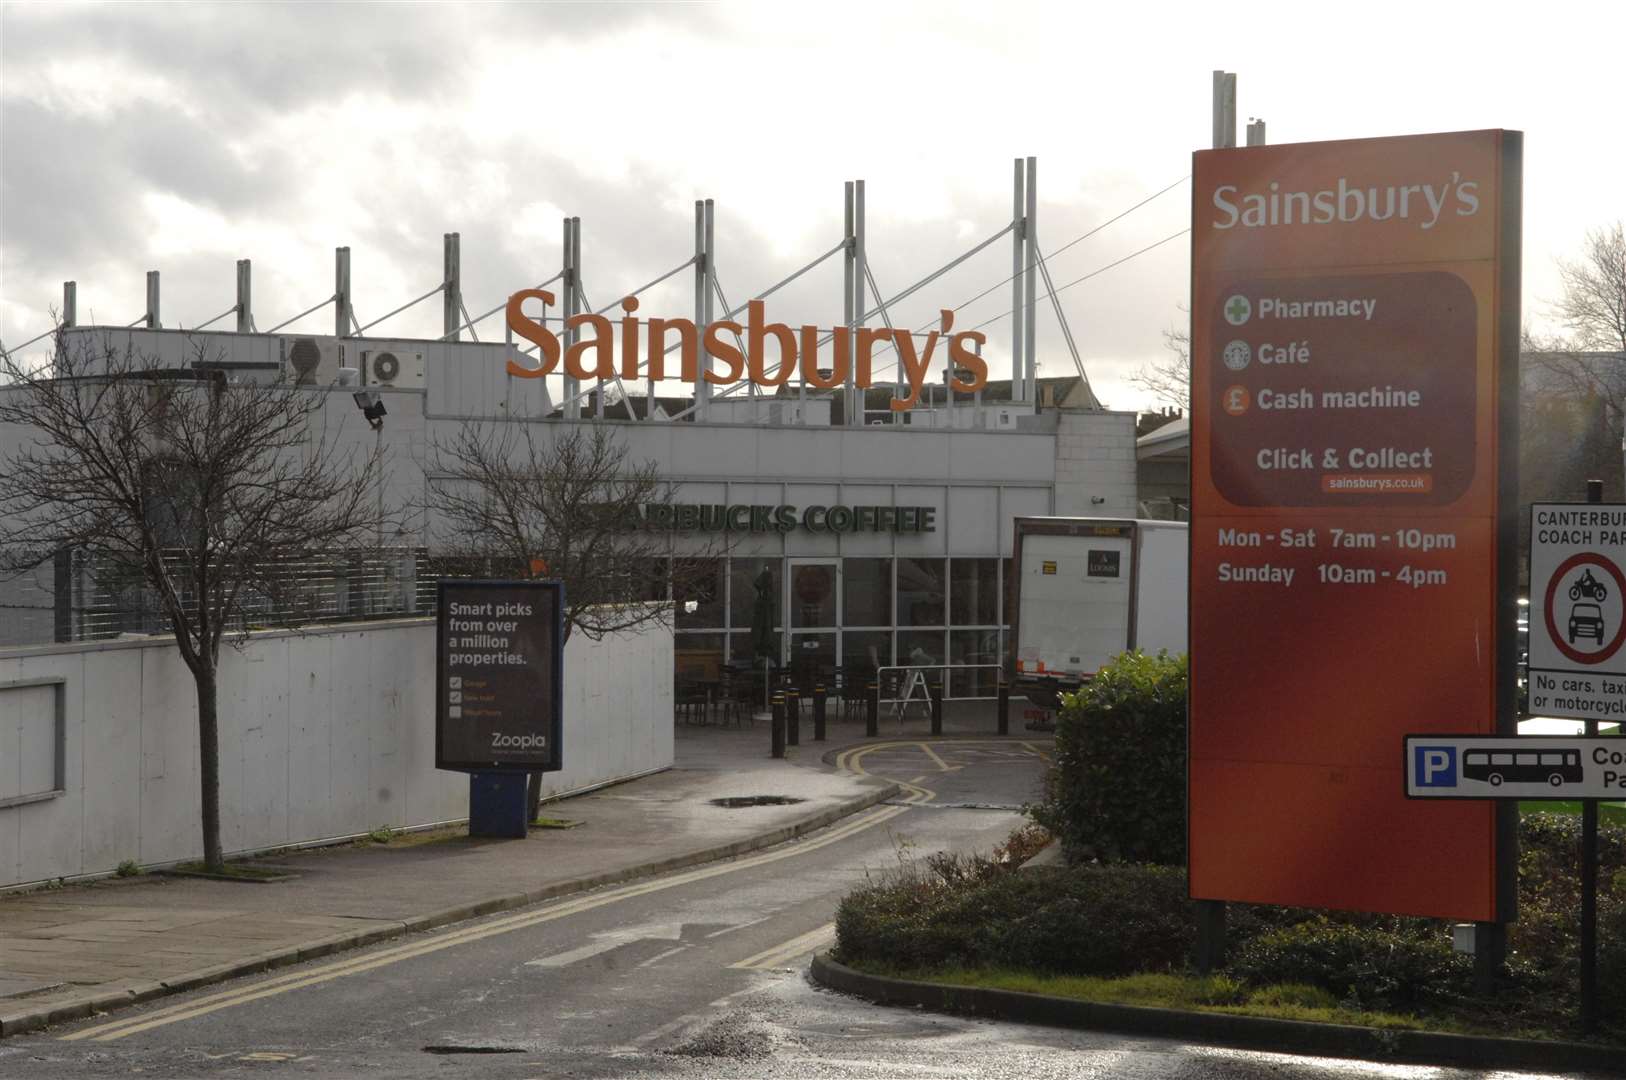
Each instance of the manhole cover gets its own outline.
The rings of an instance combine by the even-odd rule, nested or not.
[[[745,807],[796,804],[805,801],[804,799],[778,795],[758,795],[754,796],[726,797],[709,800],[711,804],[726,808],[740,808]]]

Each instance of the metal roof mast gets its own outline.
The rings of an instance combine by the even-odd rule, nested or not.
[[[1079,353],[1037,240],[1037,161],[1029,157],[1014,160],[1012,219],[997,232],[889,298],[884,300],[867,259],[865,185],[862,179],[845,182],[844,233],[838,244],[749,300],[763,300],[840,252],[844,257],[842,323],[846,328],[845,421],[855,426],[866,422],[864,395],[856,386],[857,334],[877,313],[894,333],[890,308],[960,265],[1008,233],[1012,234],[1011,316],[1012,398],[1029,405],[1037,399],[1036,312],[1041,274],[1076,368],[1088,385]],[[363,326],[354,312],[348,246],[335,249],[334,292],[316,304],[262,332],[275,333],[333,303],[335,337],[361,337],[373,327],[440,293],[442,297],[442,341],[459,341],[465,329],[478,342],[475,325],[505,309],[507,300],[471,318],[461,290],[460,234],[443,233],[443,280],[429,291]],[[694,271],[695,324],[701,329],[715,321],[714,300],[731,320],[749,305],[730,306],[718,280],[713,199],[695,202],[695,247],[692,256],[633,292],[616,296],[636,296],[691,266]],[[568,325],[571,317],[592,310],[582,286],[581,218],[572,216],[562,219],[561,270],[536,288],[561,281],[560,315],[541,315],[544,322],[564,323],[563,344],[567,350],[580,333]],[[189,329],[201,330],[235,313],[238,333],[260,333],[252,313],[252,261],[236,261],[236,303],[218,316]],[[712,404],[745,388],[754,397],[757,388],[745,379],[715,390],[703,377],[711,369],[710,356],[701,349],[701,376],[690,406],[669,418],[706,417]],[[564,416],[580,419],[582,398],[593,398],[595,418],[604,416],[604,378],[584,391],[570,375],[561,372]],[[159,271],[147,272],[147,311],[130,325],[159,329]],[[76,282],[64,282],[61,325],[77,325]],[[656,380],[646,379],[644,420],[668,419],[655,410]],[[797,399],[832,396],[833,391],[810,391],[798,374]],[[1263,121],[1249,127],[1249,138],[1263,139]],[[896,392],[901,392],[902,365],[894,361]],[[51,329],[9,351],[13,352],[51,335]],[[909,333],[923,335],[937,323],[935,319]],[[618,375],[614,379],[632,415],[630,402]],[[821,349],[836,335],[829,331],[817,343]],[[1216,111],[1221,74],[1216,72]],[[961,308],[993,290],[984,290]]]

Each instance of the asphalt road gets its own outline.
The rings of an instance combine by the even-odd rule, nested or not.
[[[567,1077],[1238,1077],[1307,1078],[1385,1075],[1447,1078],[1474,1074],[1214,1049],[1172,1042],[978,1021],[879,1007],[814,988],[806,980],[807,960],[831,941],[836,903],[854,885],[936,850],[988,850],[1022,822],[1014,808],[1035,796],[1042,744],[944,742],[878,746],[847,755],[845,765],[912,785],[907,800],[874,808],[802,840],[739,859],[580,895],[237,981],[0,1043],[0,1077],[214,1076]]]

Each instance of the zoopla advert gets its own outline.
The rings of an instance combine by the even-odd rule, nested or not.
[[[562,768],[560,740],[561,727],[562,586],[554,581],[441,581],[437,623],[436,758],[437,768],[470,771],[550,771]]]

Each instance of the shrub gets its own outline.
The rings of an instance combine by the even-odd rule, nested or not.
[[[1031,811],[1034,818],[1058,837],[1071,860],[1184,865],[1186,838],[1186,657],[1150,656],[1137,651],[1124,653],[1102,669],[1077,694],[1066,696],[1058,718],[1054,763],[1046,781],[1045,799]]]
[[[1193,948],[1195,922],[1182,868],[1120,865],[1075,867],[1055,875],[1056,881],[1030,908],[1007,921],[985,923],[978,932],[978,953],[983,964],[1065,974],[1116,976],[1140,972],[1158,972],[1183,967]]]
[[[1182,871],[1175,868],[1132,866],[1053,868],[1012,874],[989,859],[934,859],[926,866],[852,893],[841,902],[836,919],[838,957],[871,967],[914,972],[949,967],[1013,968],[1077,975],[1117,975],[1182,966],[1192,946],[1193,922]]]
[[[1537,997],[1568,1001],[1579,979],[1579,931],[1581,820],[1578,814],[1539,812],[1520,816],[1519,915],[1509,929],[1510,960],[1520,981],[1531,987]],[[1598,824],[1599,873],[1598,918],[1598,978],[1600,1006],[1606,1021],[1626,1023],[1626,826]],[[1551,1010],[1555,1019],[1562,1019],[1571,1009],[1566,1006]]]
[[[1255,985],[1291,983],[1317,987],[1360,1009],[1407,1010],[1444,1000],[1460,998],[1471,992],[1473,958],[1455,951],[1443,928],[1422,933],[1374,926],[1360,926],[1319,918],[1277,930],[1267,931],[1239,945],[1228,966],[1231,973]]]

